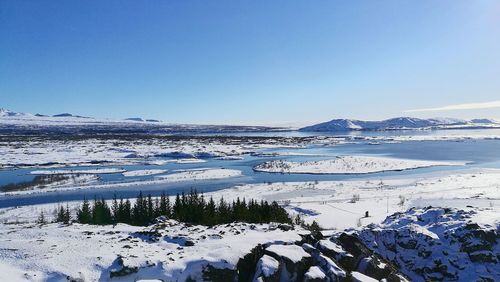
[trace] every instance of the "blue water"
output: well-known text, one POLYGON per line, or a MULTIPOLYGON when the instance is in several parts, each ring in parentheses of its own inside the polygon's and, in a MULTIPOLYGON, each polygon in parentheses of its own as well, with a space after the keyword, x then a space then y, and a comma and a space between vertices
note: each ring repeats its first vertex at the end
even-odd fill
MULTIPOLYGON (((205 192, 223 189, 241 184, 275 182, 338 180, 375 178, 380 179, 388 177, 419 175, 457 171, 478 168, 500 168, 500 140, 468 140, 460 142, 446 141, 428 141, 420 142, 416 141, 397 143, 382 143, 378 145, 370 145, 366 142, 329 146, 313 146, 297 149, 284 148, 280 149, 266 149, 261 152, 288 152, 314 154, 314 156, 292 156, 264 157, 245 155, 243 160, 223 160, 207 159, 206 163, 186 164, 169 163, 161 166, 152 165, 110 166, 116 168, 122 168, 128 170, 153 169, 167 169, 169 174, 178 170, 204 168, 217 168, 222 167, 242 171, 243 177, 217 180, 174 183, 155 185, 146 185, 112 189, 92 188, 78 190, 53 192, 11 196, 0 196, 0 208, 34 204, 77 200, 96 197, 112 198, 115 193, 119 197, 134 197, 141 191, 155 195, 165 192, 173 194, 195 188, 199 191, 205 192), (254 172, 252 168, 260 163, 274 159, 297 161, 328 159, 341 155, 364 155, 387 156, 399 158, 446 161, 467 161, 472 163, 462 167, 449 166, 426 168, 405 171, 352 175, 320 175, 298 174, 281 174, 254 172)), ((16 183, 34 180, 34 175, 29 174, 33 169, 0 170, 0 186, 11 183, 16 183)), ((99 175, 103 182, 117 182, 147 180, 154 179, 155 176, 125 177, 120 173, 99 175)), ((77 169, 97 168, 93 167, 71 167, 77 169)), ((478 131, 479 135, 485 131, 478 131)))

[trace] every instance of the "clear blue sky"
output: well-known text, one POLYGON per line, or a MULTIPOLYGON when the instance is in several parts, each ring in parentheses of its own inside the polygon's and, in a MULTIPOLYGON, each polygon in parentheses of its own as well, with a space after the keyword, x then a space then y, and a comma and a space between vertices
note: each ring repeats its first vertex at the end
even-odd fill
POLYGON ((458 104, 500 101, 500 0, 459 1, 371 1, 236 1, 124 1, 37 1, 0 0, 0 106, 17 111, 52 114, 65 112, 98 117, 121 118, 135 116, 160 119, 171 122, 201 123, 266 124, 319 121, 340 117, 367 119, 378 119, 401 115, 469 117, 477 116, 500 117, 500 108, 406 113, 405 110, 432 108, 458 104))

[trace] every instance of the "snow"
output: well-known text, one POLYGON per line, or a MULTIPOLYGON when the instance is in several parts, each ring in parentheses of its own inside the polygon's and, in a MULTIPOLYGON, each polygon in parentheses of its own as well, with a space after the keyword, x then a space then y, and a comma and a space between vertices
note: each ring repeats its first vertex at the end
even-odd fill
MULTIPOLYGON (((125 265, 139 267, 139 272, 115 281, 157 281, 158 276, 167 281, 183 281, 190 277, 200 281, 202 269, 208 265, 218 268, 234 268, 238 260, 258 244, 269 246, 266 251, 296 262, 311 256, 321 265, 309 268, 307 275, 313 277, 332 274, 341 275, 342 271, 333 259, 310 252, 307 247, 295 245, 303 239, 300 235, 304 230, 281 231, 271 224, 257 225, 253 229, 250 224, 235 223, 211 228, 166 221, 163 227, 136 227, 120 224, 113 226, 62 225, 58 224, 36 225, 35 221, 42 209, 49 220, 57 203, 0 209, 0 281, 44 281, 70 278, 88 281, 105 280, 112 269, 119 270, 118 256, 122 257, 125 265), (157 232, 161 233, 156 241, 139 232, 157 232), (191 247, 184 245, 187 240, 196 243, 191 247)), ((204 194, 216 200, 223 196, 228 202, 238 198, 277 201, 293 216, 300 214, 306 223, 316 221, 332 235, 346 229, 353 234, 359 234, 373 250, 377 248, 384 257, 411 261, 421 269, 434 263, 431 259, 443 259, 443 251, 452 251, 449 256, 460 257, 459 264, 471 263, 468 255, 460 255, 456 245, 446 238, 450 231, 467 234, 462 228, 470 223, 477 224, 484 231, 495 230, 499 226, 500 170, 466 167, 451 171, 385 176, 370 175, 361 180, 287 182, 246 184, 204 194), (399 258, 384 244, 396 241, 410 245, 416 241, 421 248, 435 250, 430 259, 415 260, 419 253, 414 250, 399 252, 399 258), (430 205, 451 208, 451 213, 442 208, 424 208, 430 205)), ((333 146, 352 142, 359 144, 438 140, 443 141, 456 141, 500 138, 490 135, 470 135, 458 133, 414 136, 371 136, 312 137, 305 139, 250 139, 243 141, 233 136, 227 139, 163 138, 138 140, 104 139, 48 139, 0 140, 0 167, 95 165, 121 166, 127 164, 164 165, 173 162, 184 164, 204 162, 209 158, 224 160, 238 160, 248 153, 254 156, 305 156, 306 154, 291 152, 269 151, 274 148, 298 148, 310 145, 322 145, 333 146)), ((33 174, 74 174, 74 178, 24 191, 12 191, 3 195, 38 193, 76 189, 97 188, 107 189, 133 186, 139 189, 148 185, 189 181, 203 181, 242 176, 242 172, 234 169, 211 168, 171 171, 160 169, 146 169, 127 171, 117 168, 97 168, 91 169, 37 169, 33 174), (152 180, 134 181, 123 183, 98 183, 99 173, 122 173, 127 177, 155 175, 152 180)), ((367 173, 421 168, 441 165, 462 166, 465 162, 444 162, 360 156, 343 156, 330 160, 302 162, 273 161, 257 166, 268 172, 301 173, 367 173)), ((280 269, 279 262, 267 254, 259 259, 262 274, 271 275, 280 269)), ((490 266, 468 264, 462 281, 474 281, 473 273, 486 273, 490 266)), ((332 250, 341 256, 349 254, 338 244, 329 239, 320 241, 315 247, 332 250)), ((353 272, 352 277, 358 281, 374 281, 360 273, 353 272)), ((480 236, 473 236, 469 243, 473 246, 481 246, 480 236)), ((470 252, 470 256, 489 256, 486 250, 470 252)), ((73 215, 79 202, 69 202, 73 215)), ((88 120, 75 117, 59 117, 65 120, 88 120)), ((439 120, 453 127, 454 120, 439 120)), ((411 274, 414 269, 407 265, 405 271, 411 274)), ((3 111, 5 116, 19 116, 3 111)))
POLYGON ((160 169, 150 169, 148 170, 141 170, 127 171, 122 173, 124 176, 129 177, 144 176, 160 174, 164 173, 168 170, 160 169))
POLYGON ((439 118, 423 119, 408 117, 398 117, 380 121, 368 121, 344 119, 337 119, 305 127, 300 129, 302 131, 325 132, 343 131, 364 130, 389 130, 420 129, 426 130, 433 129, 466 128, 499 128, 500 124, 493 120, 483 119, 474 119, 469 121, 450 118, 439 118))
POLYGON ((266 249, 268 251, 277 255, 281 257, 285 257, 289 259, 293 262, 295 263, 300 262, 303 258, 307 257, 311 257, 310 256, 307 252, 306 253, 302 247, 295 245, 272 245, 266 249))
POLYGON ((187 158, 189 159, 178 159, 176 162, 176 163, 181 164, 187 164, 202 163, 206 162, 206 160, 191 158, 187 158))
POLYGON ((92 182, 87 183, 83 182, 76 182, 71 184, 78 184, 76 185, 47 185, 41 189, 36 190, 14 191, 4 192, 0 194, 0 196, 5 196, 25 194, 40 193, 74 190, 89 189, 112 189, 124 187, 143 187, 149 185, 155 185, 178 182, 200 181, 205 180, 215 180, 242 176, 241 171, 232 169, 216 168, 205 168, 203 169, 197 169, 187 170, 165 175, 158 175, 152 180, 142 180, 126 182, 110 183, 99 183, 95 184, 92 182))
POLYGON ((265 277, 269 277, 276 273, 278 271, 279 267, 279 262, 275 259, 272 257, 267 255, 263 255, 259 260, 257 264, 257 269, 261 271, 256 273, 255 277, 259 277, 261 274, 265 277))
POLYGON ((270 146, 277 147, 297 144, 297 140, 289 139, 282 139, 277 143, 274 138, 250 140, 243 143, 236 138, 215 138, 200 139, 189 137, 167 137, 161 138, 153 136, 139 140, 120 139, 115 136, 67 139, 63 138, 38 137, 7 137, 0 139, 0 168, 18 167, 67 166, 125 165, 149 164, 156 165, 163 165, 170 163, 190 164, 206 162, 206 159, 215 158, 223 160, 230 160, 241 159, 243 154, 249 154, 270 146))
POLYGON ((49 224, 39 227, 29 223, 8 226, 3 224, 0 229, 0 271, 0 277, 8 272, 8 281, 12 281, 22 273, 26 273, 32 277, 36 274, 38 278, 28 280, 45 281, 52 273, 58 273, 58 278, 82 278, 86 281, 108 280, 110 271, 116 268, 116 260, 118 256, 122 257, 125 265, 139 267, 139 272, 125 277, 126 282, 142 279, 156 279, 160 277, 166 281, 184 281, 189 277, 197 280, 201 279, 201 269, 209 264, 215 267, 225 267, 234 268, 239 259, 258 244, 272 243, 277 238, 284 242, 293 242, 301 239, 295 232, 287 232, 276 229, 271 230, 268 225, 255 225, 251 229, 249 224, 234 224, 209 228, 202 226, 191 226, 169 220, 155 227, 136 227, 120 224, 113 226, 96 226, 76 224, 68 226, 56 224, 49 224), (182 234, 194 242, 194 246, 188 247, 169 242, 161 238, 172 238, 182 234), (139 235, 138 231, 151 231, 160 232, 160 241, 150 240, 148 236, 139 235))
POLYGON ((82 170, 78 169, 72 170, 74 169, 60 170, 39 170, 31 171, 30 174, 40 175, 44 175, 65 174, 106 174, 121 173, 127 171, 123 169, 113 168, 99 168, 97 169, 86 169, 82 170))
MULTIPOLYGON (((0 281, 19 282, 28 280, 29 278, 33 278, 35 277, 30 277, 30 275, 26 275, 26 271, 22 269, 17 268, 4 262, 0 260, 0 281)), ((39 276, 41 276, 40 273, 39 276)))
POLYGON ((306 273, 304 278, 306 279, 304 280, 311 279, 326 279, 326 276, 324 272, 317 266, 313 266, 309 268, 309 269, 306 273))
POLYGON ((335 243, 329 240, 321 240, 320 243, 319 243, 322 248, 325 248, 333 251, 336 253, 342 254, 346 252, 342 249, 342 247, 335 243))
MULTIPOLYGON (((91 281, 107 276, 118 255, 123 256, 126 265, 139 267, 140 271, 128 277, 129 280, 165 277, 167 281, 178 279, 182 281, 190 275, 196 276, 208 263, 216 267, 234 267, 239 258, 256 245, 275 242, 265 250, 296 262, 310 256, 302 247, 292 244, 301 240, 300 230, 285 232, 262 225, 253 230, 250 225, 236 224, 211 228, 184 225, 171 222, 161 231, 161 240, 153 243, 136 234, 137 231, 148 231, 154 228, 133 227, 121 224, 114 226, 90 226, 75 224, 68 226, 53 224, 38 227, 33 224, 42 209, 49 219, 56 204, 47 204, 0 210, 0 267, 14 277, 11 281, 25 273, 34 280, 47 280, 49 274, 59 278, 68 275, 74 278, 82 277, 91 281), (193 240, 196 244, 192 247, 182 246, 185 240, 193 240), (181 235, 184 241, 175 239, 181 235)), ((349 229, 364 235, 367 242, 374 242, 385 256, 391 254, 380 247, 383 242, 394 242, 388 234, 399 234, 398 241, 406 236, 422 242, 443 241, 447 231, 474 222, 485 228, 496 228, 500 222, 500 208, 494 200, 500 198, 500 170, 490 169, 479 169, 472 171, 431 177, 427 176, 396 177, 382 181, 376 179, 336 181, 275 183, 270 184, 249 184, 205 194, 216 199, 223 196, 227 201, 239 197, 280 201, 293 214, 298 213, 296 207, 317 212, 303 215, 305 221, 309 223, 316 219, 323 228, 349 229), (387 217, 395 212, 402 212, 418 203, 427 205, 433 201, 445 206, 465 208, 465 212, 454 212, 445 213, 444 209, 412 210, 387 217), (377 238, 369 234, 379 230, 388 230, 377 238), (351 194, 360 194, 359 201, 351 203, 351 194), (399 195, 405 195, 406 201, 400 206, 399 195), (364 210, 370 210, 370 217, 364 218, 364 210)), ((333 260, 320 255, 321 267, 341 275, 333 260)), ((325 238, 319 245, 346 255, 341 246, 325 238)), ((261 267, 270 273, 280 265, 264 256, 261 267)), ((371 281, 364 275, 352 273, 356 281, 371 281)), ((436 252, 449 249, 446 245, 434 245, 436 252)), ((417 253, 408 252, 406 259, 415 258, 417 253)), ((73 213, 78 202, 68 204, 73 213)))
POLYGON ((100 177, 94 174, 66 174, 59 176, 63 176, 57 179, 52 179, 51 175, 44 175, 41 177, 48 177, 48 179, 40 181, 43 183, 35 182, 26 186, 16 187, 12 189, 6 189, 10 192, 3 192, 6 194, 29 193, 34 192, 53 191, 69 189, 72 189, 72 187, 85 185, 85 186, 98 184, 100 180, 100 177))
POLYGON ((492 259, 500 255, 500 245, 495 237, 499 237, 497 232, 500 225, 498 211, 492 208, 470 208, 462 209, 426 207, 422 209, 413 208, 403 213, 397 213, 388 217, 381 223, 368 226, 360 230, 354 231, 365 244, 381 256, 394 261, 401 266, 401 271, 414 281, 420 282, 446 277, 450 280, 463 281, 474 281, 481 280, 481 277, 489 277, 496 281, 500 276, 497 259, 492 259), (423 268, 427 269, 425 273, 420 273, 423 268), (490 216, 488 222, 483 220, 490 216))
POLYGON ((188 170, 168 175, 157 176, 157 178, 163 180, 171 182, 186 181, 197 181, 215 179, 221 179, 225 178, 238 177, 242 175, 240 170, 228 169, 221 168, 217 169, 188 170))
POLYGON ((457 166, 466 164, 462 162, 445 162, 418 160, 399 159, 382 157, 356 156, 341 156, 331 160, 309 161, 300 163, 280 160, 275 160, 263 163, 255 167, 254 170, 262 172, 285 173, 329 174, 352 174, 371 173, 387 171, 397 171, 437 166, 457 166))
POLYGON ((0 130, 4 129, 9 131, 26 132, 59 133, 87 133, 91 132, 102 133, 124 132, 135 133, 160 133, 164 134, 181 133, 207 133, 230 132, 264 132, 272 130, 283 130, 283 128, 258 126, 207 125, 185 124, 173 124, 167 123, 154 119, 130 118, 121 120, 119 119, 100 119, 75 115, 69 113, 65 113, 52 116, 26 113, 19 113, 3 109, 0 109, 0 130))
POLYGON ((354 271, 351 274, 351 281, 356 282, 378 282, 378 280, 372 278, 361 273, 354 271))
POLYGON ((215 158, 215 159, 220 160, 243 160, 243 157, 239 156, 223 156, 219 157, 215 158))
MULTIPOLYGON (((500 198, 500 169, 475 169, 458 173, 453 173, 437 176, 417 175, 397 177, 381 180, 375 177, 365 180, 328 181, 310 182, 289 182, 246 184, 223 190, 224 199, 248 198, 261 199, 269 201, 278 201, 292 214, 301 214, 306 222, 310 223, 315 219, 323 228, 341 230, 348 228, 382 222, 387 215, 405 210, 414 206, 426 206, 430 205, 463 208, 469 205, 481 207, 492 207, 500 212, 500 208, 494 199, 500 198), (359 200, 353 201, 353 195, 359 195, 359 200), (365 217, 365 211, 369 211, 369 217, 365 217), (405 197, 402 204, 401 197, 405 197)), ((220 197, 222 192, 207 193, 215 198, 220 197)))
POLYGON ((45 136, 27 137, 5 137, 0 139, 0 168, 25 167, 97 166, 102 165, 113 166, 150 164, 155 165, 164 165, 171 162, 182 163, 199 163, 211 158, 223 160, 237 160, 248 154, 259 156, 313 156, 300 152, 265 151, 270 149, 283 148, 301 148, 312 145, 317 146, 334 146, 340 144, 353 143, 357 144, 437 141, 500 140, 500 135, 481 131, 468 132, 460 131, 447 131, 447 133, 434 132, 428 135, 353 136, 320 136, 300 138, 250 138, 243 140, 238 137, 221 138, 217 137, 208 137, 201 139, 190 137, 165 137, 161 138, 153 136, 145 137, 139 141, 133 139, 119 138, 115 136, 89 137, 78 139, 45 136))

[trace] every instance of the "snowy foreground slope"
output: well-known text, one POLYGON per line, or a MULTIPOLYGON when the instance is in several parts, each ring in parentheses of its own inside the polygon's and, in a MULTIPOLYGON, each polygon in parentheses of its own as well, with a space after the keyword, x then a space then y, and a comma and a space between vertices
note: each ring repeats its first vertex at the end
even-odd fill
POLYGON ((500 235, 498 221, 494 221, 495 211, 488 208, 463 210, 438 208, 410 209, 412 210, 390 216, 381 224, 345 231, 312 235, 303 229, 286 225, 270 224, 258 225, 239 223, 216 226, 212 228, 188 225, 160 218, 153 224, 147 227, 133 227, 121 224, 115 226, 61 225, 55 223, 39 226, 31 223, 4 225, 0 232, 0 281, 61 281, 66 279, 74 281, 137 281, 143 279, 159 279, 157 281, 288 281, 377 281, 383 279, 387 281, 437 281, 444 280, 467 281, 495 281, 499 279, 500 235))
MULTIPOLYGON (((0 281, 57 281, 69 277, 74 280, 129 281, 144 279, 161 279, 165 281, 185 281, 189 278, 199 281, 231 281, 238 277, 245 281, 377 281, 386 277, 388 281, 437 281, 441 280, 470 281, 499 281, 500 210, 497 202, 500 197, 500 170, 486 170, 417 179, 412 178, 388 179, 383 182, 370 180, 352 181, 299 182, 245 185, 206 194, 217 199, 223 196, 227 201, 239 197, 280 201, 292 215, 300 214, 306 222, 318 221, 321 226, 332 230, 322 232, 325 238, 311 236, 310 232, 296 226, 292 229, 287 225, 269 224, 257 225, 236 223, 209 228, 202 226, 192 226, 161 218, 150 227, 134 227, 122 224, 114 226, 95 226, 76 224, 66 226, 54 223, 40 226, 34 222, 42 209, 49 216, 56 204, 39 205, 0 210, 0 281), (442 207, 429 209, 429 205, 442 207), (365 211, 369 211, 369 217, 365 217, 365 211)), ((76 207, 79 202, 70 202, 70 208, 76 207)))
POLYGON ((392 261, 398 265, 403 273, 407 274, 413 281, 437 281, 442 280, 465 281, 498 281, 500 277, 500 226, 498 214, 492 213, 485 209, 475 209, 459 210, 443 208, 426 208, 422 209, 412 209, 402 213, 398 213, 388 217, 382 224, 369 226, 353 233, 371 250, 392 261))

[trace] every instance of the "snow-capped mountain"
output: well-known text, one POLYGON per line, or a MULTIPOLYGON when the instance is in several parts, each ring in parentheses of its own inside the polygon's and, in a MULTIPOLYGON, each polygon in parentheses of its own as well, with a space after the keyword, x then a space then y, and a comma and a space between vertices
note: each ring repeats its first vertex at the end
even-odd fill
POLYGON ((33 116, 32 114, 20 113, 14 112, 7 109, 1 108, 0 109, 0 118, 7 117, 26 117, 33 116))
POLYGON ((234 132, 257 132, 277 130, 282 130, 282 128, 257 126, 207 125, 181 124, 173 124, 167 123, 154 119, 132 118, 122 119, 100 119, 76 115, 69 113, 64 113, 51 116, 40 114, 20 113, 4 109, 0 109, 0 132, 3 133, 110 133, 148 133, 169 134, 192 133, 211 133, 234 132))
POLYGON ((399 117, 380 121, 368 121, 345 119, 335 119, 330 121, 301 128, 300 131, 319 132, 346 131, 357 131, 380 130, 392 130, 415 129, 451 129, 474 128, 500 128, 500 123, 491 119, 474 119, 469 121, 465 120, 450 118, 438 118, 424 119, 408 117, 399 117))
POLYGON ((484 123, 487 124, 496 124, 500 123, 500 122, 494 119, 488 119, 484 118, 482 119, 473 119, 469 122, 480 124, 484 123))

